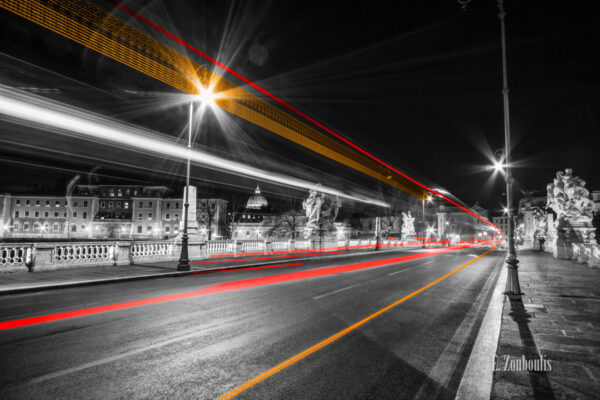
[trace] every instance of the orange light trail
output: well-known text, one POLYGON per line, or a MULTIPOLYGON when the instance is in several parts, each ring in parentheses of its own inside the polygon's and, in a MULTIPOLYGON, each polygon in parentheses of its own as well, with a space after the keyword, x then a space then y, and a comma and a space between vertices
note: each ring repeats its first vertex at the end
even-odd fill
POLYGON ((229 112, 326 157, 392 186, 420 199, 425 199, 430 192, 442 198, 502 233, 498 227, 450 198, 421 183, 384 162, 256 84, 119 3, 111 0, 118 7, 223 69, 275 101, 346 144, 349 148, 212 72, 172 49, 86 1, 80 0, 63 1, 57 0, 31 0, 24 3, 18 0, 1 0, 0 6, 10 11, 108 57, 186 93, 198 94, 198 83, 213 90, 222 96, 216 101, 216 105, 229 112))

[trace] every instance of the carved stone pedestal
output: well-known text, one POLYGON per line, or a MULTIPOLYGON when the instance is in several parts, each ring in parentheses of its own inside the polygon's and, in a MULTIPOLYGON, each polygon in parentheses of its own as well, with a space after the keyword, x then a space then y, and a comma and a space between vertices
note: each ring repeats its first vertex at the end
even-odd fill
POLYGON ((565 259, 573 259, 580 263, 587 262, 589 257, 586 247, 597 244, 594 235, 595 228, 591 225, 591 221, 587 219, 580 219, 578 220, 572 220, 560 221, 557 231, 557 236, 553 252, 554 258, 565 259))
POLYGON ((563 230, 557 230, 557 236, 552 246, 553 256, 558 259, 571 259, 573 254, 572 242, 568 233, 563 230))

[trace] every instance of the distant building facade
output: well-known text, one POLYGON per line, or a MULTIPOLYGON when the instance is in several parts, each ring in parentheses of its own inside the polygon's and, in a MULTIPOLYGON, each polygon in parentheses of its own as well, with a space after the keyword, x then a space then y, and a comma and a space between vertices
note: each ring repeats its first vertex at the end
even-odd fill
MULTIPOLYGON (((131 239, 135 240, 168 239, 176 237, 179 233, 184 215, 182 198, 167 197, 171 190, 163 186, 116 185, 77 185, 69 196, 22 195, 4 194, 0 196, 0 220, 2 227, 0 238, 31 239, 131 239)), ((220 199, 198 199, 196 204, 199 226, 203 228, 200 233, 208 236, 209 225, 212 237, 222 237, 226 231, 226 219, 227 201, 220 199)))

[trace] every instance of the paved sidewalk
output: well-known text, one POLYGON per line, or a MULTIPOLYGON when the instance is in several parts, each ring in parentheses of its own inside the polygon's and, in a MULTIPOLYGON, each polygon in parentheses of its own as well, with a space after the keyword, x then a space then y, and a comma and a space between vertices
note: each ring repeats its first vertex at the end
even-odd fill
POLYGON ((492 399, 600 399, 600 270, 568 260, 557 260, 547 253, 534 251, 523 251, 518 254, 520 262, 519 274, 523 296, 509 298, 505 296, 500 335, 497 352, 497 362, 493 380, 492 399), (522 357, 528 360, 540 360, 540 354, 549 361, 552 370, 548 370, 548 364, 539 362, 535 369, 544 371, 521 371, 522 357), (506 366, 511 370, 505 371, 506 366))

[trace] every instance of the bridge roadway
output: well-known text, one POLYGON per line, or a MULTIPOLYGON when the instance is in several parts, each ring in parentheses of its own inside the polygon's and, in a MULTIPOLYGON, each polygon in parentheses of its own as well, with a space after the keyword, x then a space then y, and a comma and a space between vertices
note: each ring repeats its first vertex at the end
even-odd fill
POLYGON ((2 296, 0 302, 0 362, 0 399, 121 399, 125 398, 216 399, 253 379, 235 399, 356 399, 453 398, 460 382, 469 354, 499 272, 504 253, 496 250, 480 258, 489 248, 468 248, 439 253, 429 249, 423 258, 413 259, 422 249, 361 253, 298 261, 282 260, 282 264, 303 264, 261 269, 239 270, 2 296), (332 341, 332 336, 471 261, 469 265, 332 341), (34 317, 54 315, 55 321, 41 322, 34 317), (292 361, 276 370, 272 368, 297 355, 292 361), (12 327, 5 321, 16 321, 22 326, 12 327), (150 304, 138 304, 140 299, 151 299, 150 304), (67 312, 81 310, 78 317, 67 312), (306 351, 319 342, 322 347, 306 351), (254 379, 269 370, 269 376, 254 379), (112 311, 103 306, 114 305, 112 311))

